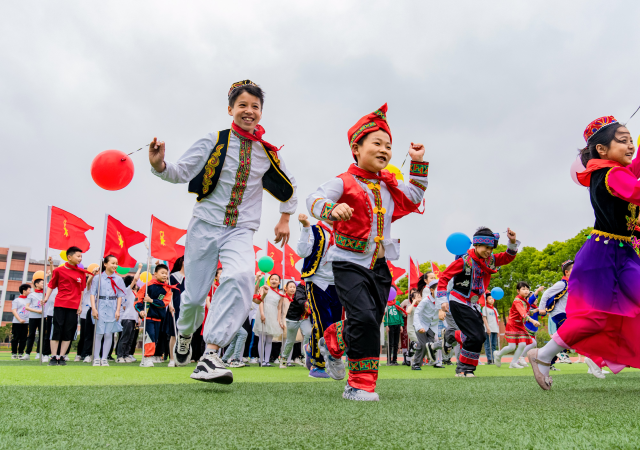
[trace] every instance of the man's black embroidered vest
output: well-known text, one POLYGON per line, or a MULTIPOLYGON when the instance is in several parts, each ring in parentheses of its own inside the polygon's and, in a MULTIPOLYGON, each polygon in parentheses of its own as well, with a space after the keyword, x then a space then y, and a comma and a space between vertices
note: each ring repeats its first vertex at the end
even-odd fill
MULTIPOLYGON (((217 141, 202 170, 189 183, 188 188, 189 192, 197 194, 197 201, 200 202, 214 191, 220 178, 227 152, 231 133, 230 129, 219 131, 217 141)), ((294 190, 291 182, 286 175, 280 168, 277 153, 268 151, 260 144, 268 158, 271 164, 269 168, 262 178, 263 189, 270 193, 271 195, 281 202, 286 202, 292 197, 294 190)))
POLYGON ((320 263, 326 244, 326 239, 323 231, 318 225, 313 225, 311 228, 314 238, 314 242, 311 254, 304 259, 301 278, 305 279, 314 275, 320 263))

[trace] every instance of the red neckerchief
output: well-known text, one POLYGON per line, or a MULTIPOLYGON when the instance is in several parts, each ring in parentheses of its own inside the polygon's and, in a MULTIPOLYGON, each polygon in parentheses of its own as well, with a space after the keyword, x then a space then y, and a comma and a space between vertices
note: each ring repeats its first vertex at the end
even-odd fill
POLYGON ((84 269, 82 269, 77 266, 72 265, 67 262, 66 262, 64 266, 65 268, 69 269, 74 270, 84 275, 85 274, 93 275, 94 274, 84 269))
POLYGON ((35 292, 38 293, 43 293, 43 290, 34 289, 35 292))
POLYGON ((107 275, 107 278, 110 280, 112 288, 115 294, 117 295, 117 290, 119 290, 123 293, 121 294, 125 294, 125 292, 117 286, 117 285, 113 278, 113 274, 112 276, 107 275))
POLYGON ((487 304, 484 306, 491 309, 494 311, 496 318, 497 322, 499 319, 499 315, 497 311, 494 306, 491 306, 487 304))
POLYGON ((269 288, 270 289, 274 292, 278 294, 279 296, 284 298, 285 297, 289 297, 285 294, 282 294, 277 290, 273 288, 270 285, 269 288))
POLYGON ((588 161, 586 170, 582 172, 577 173, 577 178, 581 185, 586 187, 590 187, 590 183, 591 175, 594 171, 604 168, 611 167, 624 167, 623 165, 617 162, 610 160, 592 159, 588 161))
POLYGON ((295 300, 289 296, 289 295, 285 293, 285 296, 289 301, 291 303, 295 300))
POLYGON ((561 280, 568 281, 568 277, 567 276, 563 276, 561 280))
POLYGON ((494 274, 498 272, 496 271, 498 270, 489 268, 486 264, 486 260, 482 259, 475 253, 475 249, 469 249, 467 253, 477 264, 479 264, 483 271, 488 274, 494 274))
POLYGON ((254 131, 254 135, 247 132, 233 122, 232 123, 232 128, 236 133, 245 138, 255 142, 260 142, 267 150, 277 152, 280 150, 273 145, 263 140, 262 137, 265 133, 264 129, 261 125, 257 125, 254 131))
POLYGON ((328 227, 321 222, 323 221, 318 221, 317 225, 328 233, 329 233, 330 238, 329 243, 327 249, 334 245, 335 243, 333 230, 328 227))
POLYGON ((27 296, 21 295, 20 294, 19 298, 27 298, 27 296))
POLYGON ((379 175, 360 168, 353 163, 348 169, 348 173, 368 179, 380 180, 385 183, 390 193, 394 203, 394 210, 392 218, 392 222, 413 212, 424 214, 419 209, 419 205, 414 204, 404 193, 401 189, 398 188, 398 182, 394 175, 387 170, 381 170, 379 175))

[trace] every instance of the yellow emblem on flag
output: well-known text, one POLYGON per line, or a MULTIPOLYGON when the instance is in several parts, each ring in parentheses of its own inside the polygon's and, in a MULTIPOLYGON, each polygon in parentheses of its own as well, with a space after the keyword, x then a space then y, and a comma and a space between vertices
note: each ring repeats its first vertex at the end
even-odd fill
POLYGON ((164 238, 164 231, 160 231, 159 233, 160 237, 160 244, 163 246, 165 246, 166 242, 164 238))
POLYGON ((68 231, 66 227, 67 220, 64 220, 63 223, 64 235, 65 237, 69 237, 68 231))
POLYGON ((290 253, 290 262, 292 267, 296 266, 295 265, 295 261, 293 257, 293 255, 294 254, 290 253))
POLYGON ((117 234, 119 242, 120 249, 121 248, 123 248, 124 244, 124 242, 120 232, 118 230, 117 234))

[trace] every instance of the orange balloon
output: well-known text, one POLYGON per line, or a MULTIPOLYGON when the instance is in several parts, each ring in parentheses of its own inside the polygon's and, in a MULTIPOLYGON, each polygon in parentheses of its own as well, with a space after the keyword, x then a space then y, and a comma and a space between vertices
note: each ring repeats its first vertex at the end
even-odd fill
POLYGON ((95 263, 91 263, 87 268, 87 269, 89 272, 93 272, 94 270, 98 269, 99 265, 95 263))
POLYGON ((37 271, 33 274, 32 278, 32 282, 37 279, 44 279, 44 271, 37 271))

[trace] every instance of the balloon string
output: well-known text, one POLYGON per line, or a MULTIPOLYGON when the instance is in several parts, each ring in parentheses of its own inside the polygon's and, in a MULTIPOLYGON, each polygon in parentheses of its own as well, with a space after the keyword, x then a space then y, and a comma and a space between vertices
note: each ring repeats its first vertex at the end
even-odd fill
POLYGON ((640 109, 640 105, 636 110, 631 116, 628 120, 627 123, 631 120, 640 109))
POLYGON ((403 162, 401 166, 401 170, 404 165, 409 154, 409 152, 407 152, 406 156, 405 154, 405 160, 404 158, 403 162))
MULTIPOLYGON (((127 154, 127 156, 129 156, 141 150, 146 147, 146 145, 132 152, 127 154)), ((121 161, 125 161, 125 158, 122 158, 121 161)))

